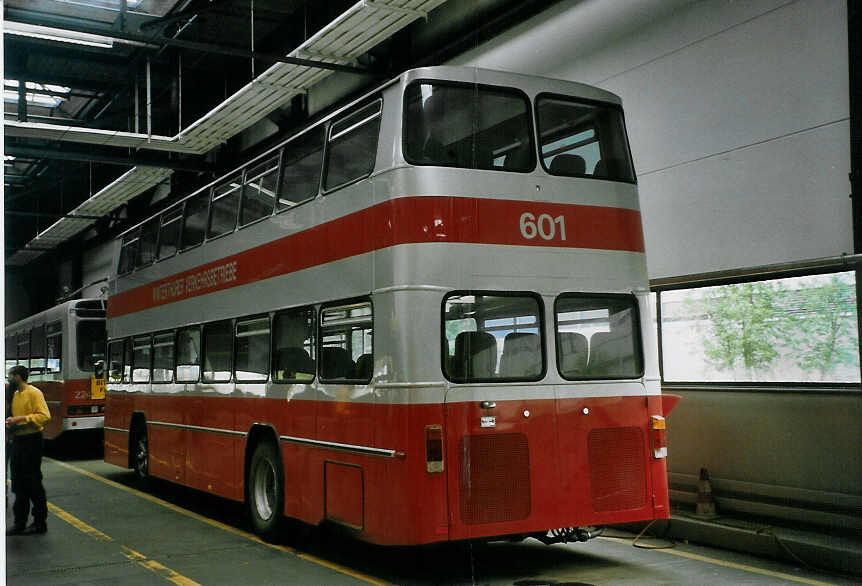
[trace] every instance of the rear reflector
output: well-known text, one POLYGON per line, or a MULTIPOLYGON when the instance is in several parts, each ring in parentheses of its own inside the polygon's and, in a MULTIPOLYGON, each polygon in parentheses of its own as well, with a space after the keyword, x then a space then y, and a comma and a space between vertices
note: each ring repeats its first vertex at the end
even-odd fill
POLYGON ((441 473, 444 469, 443 444, 442 426, 438 425, 430 425, 425 427, 426 451, 426 469, 428 473, 441 473))
POLYGON ((651 416, 650 421, 650 433, 652 444, 654 458, 665 458, 667 455, 667 441, 666 422, 664 417, 660 416, 651 416))

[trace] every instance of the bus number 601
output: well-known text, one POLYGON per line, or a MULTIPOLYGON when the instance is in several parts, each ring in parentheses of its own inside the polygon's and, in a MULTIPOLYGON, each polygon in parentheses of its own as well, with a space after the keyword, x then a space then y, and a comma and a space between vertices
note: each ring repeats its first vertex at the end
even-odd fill
POLYGON ((559 228, 559 237, 562 241, 566 241, 565 217, 561 215, 555 218, 548 214, 540 214, 537 219, 533 213, 525 212, 520 217, 520 227, 521 235, 526 239, 530 240, 538 236, 545 240, 553 240, 557 235, 557 225, 559 228))

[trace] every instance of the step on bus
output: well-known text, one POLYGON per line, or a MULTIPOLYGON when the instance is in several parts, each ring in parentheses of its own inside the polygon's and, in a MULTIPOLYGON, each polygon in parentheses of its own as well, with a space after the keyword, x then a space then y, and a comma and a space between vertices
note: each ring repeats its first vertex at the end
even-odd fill
POLYGON ((309 524, 336 523, 373 544, 406 545, 450 540, 535 537, 547 543, 590 538, 598 526, 668 517, 665 420, 650 312, 641 215, 620 100, 611 93, 581 84, 472 68, 432 67, 409 71, 307 127, 275 147, 122 234, 107 304, 108 365, 105 460, 135 471, 247 503, 256 532, 271 539, 286 516, 309 524))
POLYGON ((105 393, 105 378, 97 375, 104 360, 106 345, 105 316, 105 301, 101 299, 79 299, 65 302, 5 327, 5 363, 6 373, 12 366, 21 365, 29 368, 29 382, 42 391, 52 417, 42 434, 45 439, 52 440, 69 431, 102 430, 104 421, 105 393))

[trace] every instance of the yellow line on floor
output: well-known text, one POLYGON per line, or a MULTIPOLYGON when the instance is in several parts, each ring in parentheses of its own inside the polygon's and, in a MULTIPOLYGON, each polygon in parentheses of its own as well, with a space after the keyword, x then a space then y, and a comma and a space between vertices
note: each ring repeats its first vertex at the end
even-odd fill
POLYGON ((146 500, 188 517, 270 548, 294 555, 299 558, 376 586, 393 586, 385 581, 339 564, 302 552, 290 547, 266 542, 253 534, 198 514, 146 493, 121 484, 67 463, 47 458, 43 458, 55 464, 146 500))
MULTIPOLYGON (((123 555, 132 562, 179 586, 202 586, 198 583, 182 575, 154 560, 148 558, 142 554, 124 545, 120 545, 123 555)), ((57 506, 49 502, 47 507, 51 513, 87 535, 101 541, 114 542, 113 538, 86 523, 57 506)))
POLYGON ((105 541, 113 541, 113 539, 109 536, 95 528, 85 523, 52 503, 49 502, 47 505, 50 512, 77 529, 93 538, 105 541))
MULTIPOLYGON (((747 565, 718 559, 670 548, 657 548, 651 551, 653 551, 685 558, 753 573, 814 586, 835 586, 831 583, 825 582, 775 571, 769 570, 747 565)), ((619 542, 617 539, 608 537, 601 537, 598 539, 619 542)))

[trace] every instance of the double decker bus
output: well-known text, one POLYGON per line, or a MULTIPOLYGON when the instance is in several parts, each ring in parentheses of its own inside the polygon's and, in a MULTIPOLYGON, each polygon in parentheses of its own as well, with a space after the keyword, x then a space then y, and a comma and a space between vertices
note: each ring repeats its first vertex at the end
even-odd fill
POLYGON ((289 139, 122 235, 107 311, 109 369, 105 435, 105 461, 247 504, 255 530, 266 539, 276 535, 285 516, 313 524, 335 522, 369 543, 401 545, 470 539, 536 537, 545 542, 589 539, 595 526, 668 517, 666 446, 656 347, 650 320, 644 246, 636 183, 618 97, 582 84, 478 69, 440 66, 409 71, 300 131, 289 139))
POLYGON ((29 367, 29 382, 42 391, 52 416, 43 432, 43 438, 50 440, 55 439, 65 432, 102 429, 104 421, 105 395, 105 380, 96 374, 104 359, 106 344, 105 315, 106 310, 105 299, 79 299, 65 302, 7 326, 5 330, 5 367, 7 372, 12 366, 21 365, 29 367))

